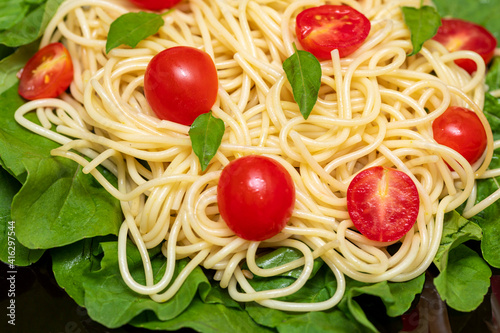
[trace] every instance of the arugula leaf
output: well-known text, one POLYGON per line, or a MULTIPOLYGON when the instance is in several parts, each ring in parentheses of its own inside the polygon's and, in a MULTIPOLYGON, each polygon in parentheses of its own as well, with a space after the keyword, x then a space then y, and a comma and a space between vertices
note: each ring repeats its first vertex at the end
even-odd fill
POLYGON ((12 47, 16 47, 28 44, 38 39, 43 33, 49 21, 53 16, 60 5, 65 0, 48 0, 46 1, 24 1, 31 5, 20 21, 19 18, 7 18, 8 13, 0 11, 0 18, 5 20, 4 26, 8 26, 7 22, 10 21, 11 27, 8 29, 0 30, 0 44, 12 47))
POLYGON ((434 283, 439 294, 444 301, 452 308, 459 311, 467 312, 475 310, 483 301, 484 297, 488 291, 490 283, 491 270, 487 264, 477 253, 466 246, 462 244, 449 251, 448 261, 444 270, 434 279, 434 283))
POLYGON ((164 24, 164 20, 160 14, 145 12, 132 12, 124 14, 118 18, 111 24, 106 45, 106 53, 109 53, 112 49, 124 44, 134 48, 139 42, 152 35, 158 32, 158 31, 164 24))
POLYGON ((32 250, 27 248, 20 243, 16 236, 16 223, 11 217, 11 210, 10 203, 21 186, 19 182, 2 168, 0 168, 0 253, 0 260, 6 263, 13 264, 17 266, 27 266, 39 260, 44 252, 43 250, 32 250), (14 244, 9 244, 9 241, 14 241, 14 244))
POLYGON ((437 268, 441 271, 445 270, 448 260, 448 255, 451 250, 461 244, 471 240, 481 240, 482 236, 482 229, 476 224, 463 218, 458 212, 454 211, 447 214, 445 217, 443 232, 440 246, 433 261, 437 268))
POLYGON ((406 312, 410 307, 416 295, 422 292, 425 280, 425 274, 421 274, 420 276, 407 282, 393 283, 385 281, 373 284, 364 283, 350 279, 347 280, 346 293, 338 308, 348 309, 356 320, 372 331, 378 331, 368 319, 359 304, 355 301, 355 297, 365 294, 379 297, 385 305, 388 315, 394 317, 399 316, 406 312))
POLYGON ((199 159, 201 165, 202 171, 205 171, 221 144, 225 129, 224 121, 213 116, 211 111, 197 117, 191 126, 189 131, 189 135, 192 143, 192 147, 194 152, 199 159))
POLYGON ((410 30, 413 49, 409 56, 417 54, 421 49, 425 41, 432 38, 436 34, 438 29, 441 24, 441 18, 435 8, 430 6, 423 6, 419 8, 403 6, 402 10, 405 22, 410 30))
POLYGON ((283 68, 292 87, 293 95, 296 102, 298 103, 300 111, 305 120, 308 118, 318 98, 318 95, 321 84, 321 77, 322 73, 321 66, 317 58, 307 51, 299 50, 295 49, 295 53, 283 62, 283 68))

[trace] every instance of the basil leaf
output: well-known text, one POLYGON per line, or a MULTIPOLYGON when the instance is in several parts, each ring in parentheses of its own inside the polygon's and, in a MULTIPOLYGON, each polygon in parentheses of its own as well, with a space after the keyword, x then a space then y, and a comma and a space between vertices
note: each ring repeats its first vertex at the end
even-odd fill
POLYGON ((225 128, 224 122, 220 119, 213 117, 212 112, 208 112, 197 117, 191 126, 189 133, 191 139, 193 150, 199 159, 203 171, 205 171, 212 158, 214 157, 221 143, 225 128))
POLYGON ((129 13, 123 15, 118 18, 111 24, 106 45, 106 53, 119 46, 124 44, 133 48, 141 41, 150 36, 158 32, 159 29, 164 25, 164 21, 161 15, 153 13, 139 12, 129 13))
POLYGON ((473 311, 482 303, 490 285, 491 270, 485 261, 474 251, 466 246, 462 244, 450 251, 448 261, 445 269, 434 279, 434 283, 439 294, 444 301, 452 308, 459 311, 466 312, 473 311))
POLYGON ((298 103, 300 111, 304 118, 307 119, 316 103, 321 83, 321 77, 322 73, 321 66, 317 58, 309 52, 295 49, 297 50, 294 54, 284 61, 283 68, 292 87, 293 95, 296 102, 298 103))
POLYGON ((420 51, 424 42, 431 38, 436 34, 438 29, 441 24, 441 18, 436 9, 430 6, 423 6, 419 8, 404 6, 402 9, 405 22, 410 30, 413 50, 408 56, 416 54, 420 51))

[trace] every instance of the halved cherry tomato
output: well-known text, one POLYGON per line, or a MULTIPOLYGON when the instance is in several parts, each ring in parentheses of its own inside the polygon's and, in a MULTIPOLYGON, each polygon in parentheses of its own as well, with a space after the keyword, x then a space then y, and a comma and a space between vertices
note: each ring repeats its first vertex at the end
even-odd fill
POLYGON ((52 98, 57 97, 69 87, 73 79, 73 64, 68 50, 60 43, 52 43, 37 51, 33 57, 27 62, 20 75, 20 81, 18 91, 20 95, 26 99, 31 100, 45 98, 52 98))
POLYGON ((471 164, 477 161, 486 149, 487 141, 486 131, 478 116, 472 111, 463 107, 453 106, 447 109, 444 113, 434 120, 432 126, 434 139, 439 143, 453 149, 458 152, 471 164))
POLYGON ((296 34, 300 43, 305 50, 313 54, 319 59, 327 59, 331 57, 331 51, 337 48, 341 57, 345 57, 357 50, 366 39, 371 28, 370 21, 361 13, 349 6, 343 5, 321 5, 323 6, 309 8, 299 13, 296 19, 296 34))
MULTIPOLYGON (((481 26, 474 23, 458 19, 442 19, 442 23, 433 39, 441 43, 451 52, 462 50, 470 50, 479 54, 487 65, 490 62, 493 56, 497 43, 497 41, 493 35, 487 30, 481 26)), ((455 63, 466 70, 470 74, 476 71, 477 67, 476 63, 469 59, 456 59, 455 63)))
POLYGON ((137 6, 141 8, 145 9, 154 10, 152 11, 167 9, 172 7, 179 3, 182 0, 128 0, 137 6))
POLYGON ((223 220, 234 233, 240 237, 248 240, 261 241, 272 237, 280 232, 285 226, 291 217, 295 201, 295 187, 291 176, 283 166, 271 158, 258 155, 249 155, 232 161, 222 170, 217 190, 218 207, 223 220))
POLYGON ((412 227, 416 221, 419 210, 419 195, 416 186, 410 177, 405 173, 396 169, 376 166, 360 171, 352 180, 347 191, 347 206, 349 215, 354 225, 360 233, 372 240, 387 242, 397 240, 404 236, 412 227))
POLYGON ((192 47, 178 46, 164 50, 152 58, 146 70, 144 81, 144 89, 146 98, 152 109, 160 119, 168 120, 189 126, 201 114, 209 112, 216 101, 218 89, 218 78, 215 65, 211 57, 205 52, 192 47))

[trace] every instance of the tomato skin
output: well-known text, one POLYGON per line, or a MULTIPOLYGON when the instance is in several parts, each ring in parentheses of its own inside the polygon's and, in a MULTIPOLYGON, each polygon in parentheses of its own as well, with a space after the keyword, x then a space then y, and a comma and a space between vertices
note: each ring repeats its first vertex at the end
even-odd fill
MULTIPOLYGON (((458 19, 442 19, 442 23, 433 39, 441 43, 451 52, 461 50, 470 50, 479 54, 487 65, 493 57, 497 42, 494 36, 487 30, 483 27, 474 23, 458 19)), ((469 59, 456 59, 455 63, 466 70, 470 75, 477 70, 477 66, 475 62, 469 59)))
POLYGON ((375 166, 359 172, 350 183, 347 193, 347 208, 352 221, 360 233, 372 240, 384 242, 388 242, 397 240, 404 236, 413 226, 416 221, 419 210, 419 197, 417 187, 409 176, 405 173, 396 169, 379 166, 375 166))
POLYGON ((434 120, 432 126, 434 139, 439 143, 453 149, 458 152, 471 164, 475 163, 482 155, 487 146, 487 138, 486 131, 478 116, 472 111, 463 107, 451 106, 444 113, 434 120))
POLYGON ((159 10, 168 9, 174 6, 180 2, 182 0, 128 0, 131 2, 135 5, 141 8, 155 11, 159 10))
POLYGON ((190 126, 199 115, 210 111, 217 98, 218 88, 218 79, 216 67, 211 57, 205 52, 192 47, 178 46, 164 50, 153 57, 146 69, 144 81, 144 90, 146 98, 152 109, 160 119, 168 120, 185 125, 190 126))
POLYGON ((47 45, 36 52, 33 56, 26 64, 21 73, 18 92, 23 98, 30 100, 45 98, 53 98, 57 97, 69 87, 73 79, 73 64, 69 52, 63 44, 59 43, 53 43, 47 45))
POLYGON ((323 5, 321 6, 308 8, 297 15, 296 22, 296 34, 300 43, 305 50, 313 54, 319 59, 327 59, 331 58, 331 50, 338 49, 340 57, 345 57, 357 50, 366 39, 371 28, 371 23, 364 15, 348 5, 323 5))
POLYGON ((246 240, 261 241, 272 237, 280 232, 286 225, 292 214, 295 201, 295 188, 292 178, 285 168, 274 160, 268 157, 257 155, 249 155, 232 161, 222 171, 218 185, 217 192, 218 205, 221 216, 231 230, 238 236, 246 240))

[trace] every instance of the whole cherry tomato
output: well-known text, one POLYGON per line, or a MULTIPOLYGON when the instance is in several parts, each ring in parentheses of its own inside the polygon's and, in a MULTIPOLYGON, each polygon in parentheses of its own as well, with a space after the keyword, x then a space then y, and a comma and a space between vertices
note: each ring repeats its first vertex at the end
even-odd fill
POLYGON ((249 155, 232 161, 222 171, 218 185, 217 191, 218 206, 222 218, 231 230, 240 237, 248 240, 259 241, 270 238, 279 233, 286 225, 292 214, 295 201, 295 187, 291 176, 283 166, 271 158, 258 155, 249 155))
POLYGON ((487 143, 487 137, 485 129, 478 116, 472 111, 463 107, 453 106, 447 109, 444 113, 434 120, 432 126, 434 139, 439 143, 453 149, 458 152, 471 164, 477 161, 481 156, 485 150, 487 143))
POLYGON ((141 8, 155 11, 160 10, 167 9, 172 7, 179 3, 182 0, 128 0, 137 6, 141 8))
POLYGON ((296 34, 300 43, 305 50, 312 53, 319 59, 327 59, 331 57, 331 50, 338 49, 340 57, 345 57, 357 50, 366 39, 371 28, 371 23, 364 15, 353 8, 345 5, 323 5, 321 6, 308 8, 297 15, 296 22, 296 34))
MULTIPOLYGON (((493 57, 497 42, 494 36, 487 30, 481 26, 474 23, 458 19, 442 19, 442 23, 433 39, 438 41, 444 45, 450 52, 461 50, 470 50, 479 54, 487 65, 493 57)), ((456 59, 455 63, 466 70, 470 75, 477 70, 477 66, 475 62, 469 59, 456 59)))
POLYGON ((152 58, 146 69, 144 81, 144 89, 146 98, 152 109, 160 119, 168 120, 189 126, 201 114, 209 112, 216 101, 218 89, 218 78, 215 65, 211 57, 205 52, 192 47, 178 46, 164 50, 152 58))
POLYGON ((405 173, 396 169, 376 166, 360 171, 352 180, 347 191, 347 206, 349 215, 354 225, 360 233, 372 240, 386 242, 398 240, 406 234, 413 226, 416 221, 419 210, 419 194, 416 186, 410 177, 405 173))
POLYGON ((73 64, 69 52, 63 44, 59 43, 52 43, 40 49, 26 64, 21 73, 18 91, 21 96, 29 100, 45 98, 52 98, 57 97, 69 87, 73 79, 73 64))

